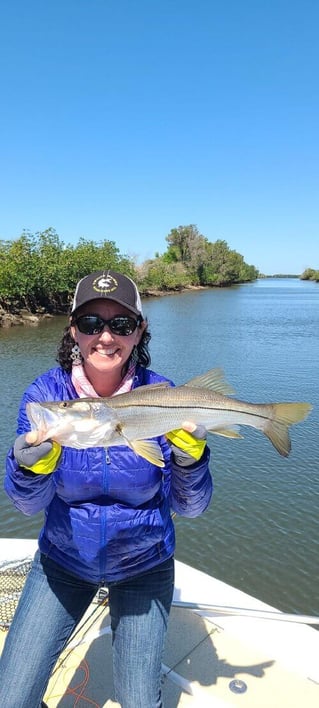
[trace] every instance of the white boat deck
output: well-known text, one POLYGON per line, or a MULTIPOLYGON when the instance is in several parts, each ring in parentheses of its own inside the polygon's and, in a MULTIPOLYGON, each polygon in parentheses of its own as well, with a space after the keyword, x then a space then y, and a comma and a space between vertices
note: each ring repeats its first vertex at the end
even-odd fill
MULTIPOLYGON (((240 616, 226 616, 215 611, 208 615, 207 611, 199 613, 180 607, 174 607, 171 614, 163 664, 164 677, 163 686, 165 708, 213 706, 219 708, 234 706, 247 708, 319 708, 319 632, 305 625, 283 621, 240 616), (245 688, 244 692, 234 692, 231 688, 245 688)), ((86 616, 86 622, 60 658, 49 684, 45 699, 50 708, 99 708, 116 705, 113 692, 110 625, 107 607, 93 603, 86 616)), ((177 562, 175 601, 249 608, 261 613, 273 609, 248 595, 186 565, 177 562)), ((9 557, 9 546, 5 552, 3 539, 0 544, 0 555, 9 557)), ((0 643, 5 637, 5 632, 0 632, 0 643)))

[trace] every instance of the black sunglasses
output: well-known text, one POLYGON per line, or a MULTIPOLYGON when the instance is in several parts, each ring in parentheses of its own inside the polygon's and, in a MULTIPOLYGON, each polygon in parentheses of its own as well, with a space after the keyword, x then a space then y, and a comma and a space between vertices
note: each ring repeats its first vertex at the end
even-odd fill
POLYGON ((126 336, 130 335, 134 332, 141 321, 140 318, 136 320, 134 317, 123 315, 118 315, 108 319, 103 319, 100 315, 84 315, 74 320, 72 324, 76 325, 81 333, 88 335, 93 335, 101 333, 106 325, 114 335, 126 336))

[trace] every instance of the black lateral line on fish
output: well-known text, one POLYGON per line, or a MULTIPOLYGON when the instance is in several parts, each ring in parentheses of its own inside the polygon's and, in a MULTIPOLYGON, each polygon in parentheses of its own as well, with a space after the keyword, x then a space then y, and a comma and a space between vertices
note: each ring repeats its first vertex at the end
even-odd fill
MULTIPOLYGON (((196 410, 207 411, 208 417, 214 412, 219 412, 222 414, 230 414, 256 418, 281 425, 288 426, 295 424, 298 420, 281 419, 276 417, 276 406, 294 406, 296 402, 265 403, 267 404, 257 403, 248 403, 253 408, 246 410, 247 403, 238 399, 230 399, 230 403, 242 405, 243 409, 232 406, 228 407, 222 406, 208 406, 199 402, 195 403, 186 402, 170 403, 170 401, 160 402, 153 401, 151 402, 144 402, 138 401, 131 403, 129 402, 114 406, 120 416, 121 409, 130 408, 139 408, 160 409, 170 411, 168 412, 186 410, 191 418, 191 412, 196 413, 196 410), (265 406, 271 409, 268 414, 264 413, 265 406)), ((235 422, 238 425, 245 425, 244 420, 235 422)), ((235 424, 233 420, 230 425, 235 424)))
MULTIPOLYGON (((163 410, 178 411, 182 409, 191 410, 191 409, 196 410, 208 411, 209 414, 213 411, 220 411, 223 413, 238 413, 244 415, 251 415, 260 418, 270 419, 268 415, 264 415, 259 411, 250 410, 248 411, 244 409, 243 410, 232 407, 218 406, 208 406, 199 402, 197 403, 170 403, 169 401, 161 402, 128 402, 126 403, 120 402, 120 405, 115 405, 114 408, 118 411, 127 408, 159 408, 163 410)), ((251 403, 250 405, 270 406, 270 407, 275 404, 255 404, 251 403)), ((241 400, 236 402, 241 403, 241 400)), ((294 405, 290 403, 287 405, 294 405)))

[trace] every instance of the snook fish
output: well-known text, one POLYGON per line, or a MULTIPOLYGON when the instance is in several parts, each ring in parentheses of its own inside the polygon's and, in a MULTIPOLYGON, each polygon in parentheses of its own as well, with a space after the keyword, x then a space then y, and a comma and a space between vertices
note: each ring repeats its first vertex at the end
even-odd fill
POLYGON ((31 426, 34 445, 50 439, 72 448, 86 448, 95 446, 128 445, 137 453, 160 467, 164 465, 160 447, 157 442, 149 439, 162 435, 182 426, 185 421, 204 425, 210 433, 236 438, 241 437, 235 426, 247 425, 263 432, 269 439, 280 455, 288 457, 291 447, 289 435, 289 426, 304 420, 312 408, 310 404, 297 402, 256 404, 230 398, 231 389, 224 379, 221 369, 213 369, 180 386, 172 387, 164 382, 142 386, 130 392, 107 398, 87 398, 49 402, 28 402, 27 413, 31 426))

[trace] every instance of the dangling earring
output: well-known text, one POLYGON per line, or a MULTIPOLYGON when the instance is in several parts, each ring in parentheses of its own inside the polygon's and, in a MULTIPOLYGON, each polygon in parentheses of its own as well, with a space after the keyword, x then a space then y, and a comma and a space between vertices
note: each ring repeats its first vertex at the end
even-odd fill
POLYGON ((70 356, 72 360, 74 365, 78 365, 82 364, 82 357, 80 348, 78 344, 76 343, 75 343, 72 348, 70 356))
POLYGON ((131 353, 130 362, 131 365, 135 365, 138 362, 139 358, 139 354, 138 349, 136 345, 134 345, 134 346, 131 353))

